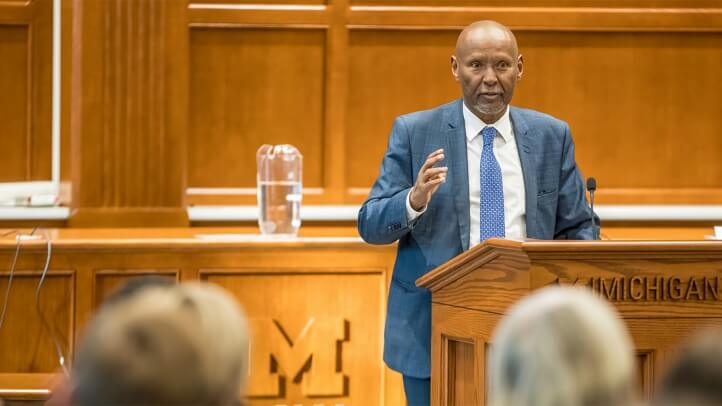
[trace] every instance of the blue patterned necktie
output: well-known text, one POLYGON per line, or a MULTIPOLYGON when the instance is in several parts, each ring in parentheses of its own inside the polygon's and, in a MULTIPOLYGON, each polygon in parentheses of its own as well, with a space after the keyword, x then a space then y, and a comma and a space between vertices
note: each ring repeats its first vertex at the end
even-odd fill
POLYGON ((483 146, 480 163, 480 242, 493 237, 503 238, 505 234, 503 183, 500 166, 493 153, 493 144, 497 131, 492 127, 485 127, 481 132, 483 139, 483 146))

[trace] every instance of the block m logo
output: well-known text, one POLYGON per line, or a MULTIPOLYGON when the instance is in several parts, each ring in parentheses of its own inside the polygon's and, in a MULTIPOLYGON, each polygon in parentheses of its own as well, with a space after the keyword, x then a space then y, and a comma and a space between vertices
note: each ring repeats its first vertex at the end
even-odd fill
POLYGON ((341 369, 341 358, 342 342, 348 340, 347 330, 348 325, 343 318, 321 317, 310 318, 296 339, 290 338, 278 321, 269 319, 251 319, 251 326, 255 338, 252 343, 251 350, 249 393, 250 397, 281 397, 286 392, 284 386, 292 383, 301 383, 301 389, 304 396, 345 396, 345 378, 341 369))

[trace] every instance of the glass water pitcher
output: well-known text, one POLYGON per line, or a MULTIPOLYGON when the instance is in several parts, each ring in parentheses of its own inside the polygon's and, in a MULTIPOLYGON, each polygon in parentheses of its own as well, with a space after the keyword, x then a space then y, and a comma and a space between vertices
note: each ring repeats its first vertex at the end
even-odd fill
POLYGON ((293 145, 285 144, 272 146, 267 144, 259 148, 256 155, 257 161, 257 198, 259 210, 259 225, 261 234, 270 236, 289 237, 295 237, 300 227, 300 209, 302 197, 302 155, 293 145))

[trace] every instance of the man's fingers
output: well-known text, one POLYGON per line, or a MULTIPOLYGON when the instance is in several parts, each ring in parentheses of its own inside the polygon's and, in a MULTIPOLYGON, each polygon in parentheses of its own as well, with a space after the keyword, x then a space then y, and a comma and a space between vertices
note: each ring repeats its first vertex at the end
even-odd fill
POLYGON ((420 172, 422 172, 431 167, 435 164, 443 159, 444 159, 443 149, 438 149, 428 155, 426 160, 422 166, 420 170, 420 172))
POLYGON ((432 196, 446 180, 446 176, 438 176, 440 177, 434 179, 428 183, 427 184, 428 188, 429 186, 428 192, 432 196))
POLYGON ((430 190, 436 186, 440 185, 446 181, 446 174, 440 174, 430 179, 424 183, 422 189, 428 192, 430 190))
POLYGON ((445 176, 448 171, 448 167, 437 167, 435 168, 431 168, 425 171, 422 176, 422 181, 427 182, 431 179, 435 177, 440 175, 444 175, 445 176))

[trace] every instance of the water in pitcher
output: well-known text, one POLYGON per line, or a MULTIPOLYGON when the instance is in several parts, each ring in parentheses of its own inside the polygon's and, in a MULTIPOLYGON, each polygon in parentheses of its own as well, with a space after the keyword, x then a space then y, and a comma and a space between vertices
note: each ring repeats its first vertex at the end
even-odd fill
POLYGON ((282 237, 287 236, 295 236, 301 224, 300 215, 300 208, 302 197, 302 183, 297 181, 259 181, 257 182, 258 188, 258 195, 260 212, 259 217, 259 224, 262 234, 267 235, 274 235, 282 237))

